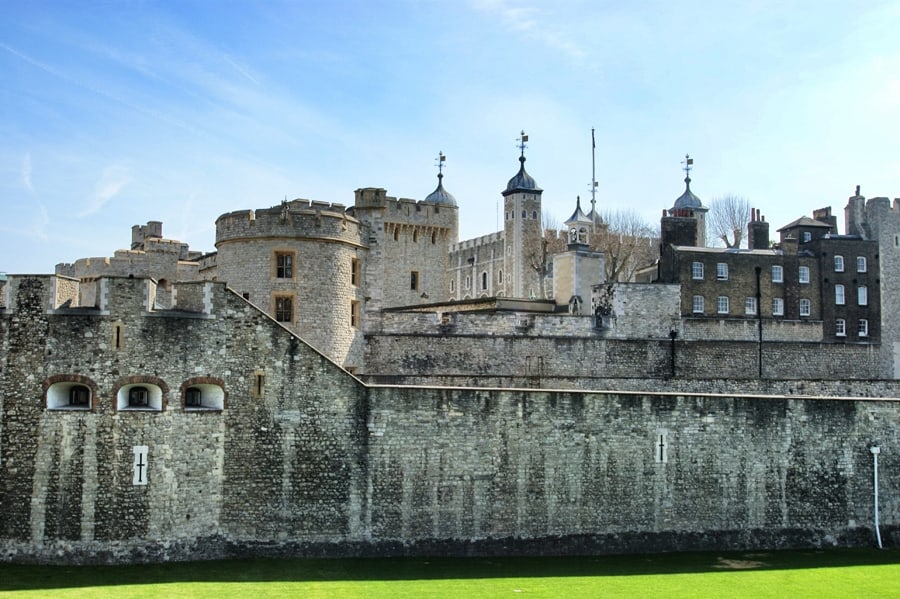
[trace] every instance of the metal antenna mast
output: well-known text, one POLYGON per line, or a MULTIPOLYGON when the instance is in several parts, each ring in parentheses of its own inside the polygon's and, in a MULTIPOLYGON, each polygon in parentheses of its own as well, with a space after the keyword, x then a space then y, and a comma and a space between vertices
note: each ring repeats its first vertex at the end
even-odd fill
POLYGON ((593 127, 591 131, 592 137, 592 173, 591 196, 591 204, 592 208, 591 212, 592 228, 592 232, 595 232, 597 215, 596 208, 596 192, 598 184, 597 185, 595 170, 595 151, 596 147, 595 138, 595 130, 593 127))

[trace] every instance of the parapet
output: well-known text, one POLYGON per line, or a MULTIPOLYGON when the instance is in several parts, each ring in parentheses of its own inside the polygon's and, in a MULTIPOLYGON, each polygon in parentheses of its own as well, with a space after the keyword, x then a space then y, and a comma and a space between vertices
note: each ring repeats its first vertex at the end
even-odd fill
POLYGON ((265 237, 341 239, 349 243, 360 243, 360 222, 348 212, 343 204, 296 199, 267 209, 248 210, 232 212, 221 215, 216 221, 216 242, 265 237))
POLYGON ((22 311, 55 314, 99 315, 129 312, 152 314, 160 316, 211 316, 213 312, 213 300, 214 286, 224 287, 224 283, 197 281, 169 284, 164 290, 152 278, 118 277, 103 277, 81 280, 55 275, 13 275, 0 288, 0 296, 10 312, 22 311))

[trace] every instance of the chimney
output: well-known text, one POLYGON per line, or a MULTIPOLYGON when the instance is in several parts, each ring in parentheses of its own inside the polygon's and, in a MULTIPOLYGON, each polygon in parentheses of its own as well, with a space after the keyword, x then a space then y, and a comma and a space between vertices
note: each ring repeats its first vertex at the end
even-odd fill
POLYGON ((769 233, 769 223, 764 220, 759 209, 751 209, 751 221, 748 225, 748 248, 752 250, 757 249, 768 249, 770 246, 769 233))

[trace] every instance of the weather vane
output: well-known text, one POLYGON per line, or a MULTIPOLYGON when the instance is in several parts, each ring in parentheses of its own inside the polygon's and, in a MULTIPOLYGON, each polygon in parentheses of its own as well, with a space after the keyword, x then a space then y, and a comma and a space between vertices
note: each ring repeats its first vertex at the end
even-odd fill
POLYGON ((686 153, 685 159, 682 163, 684 166, 684 170, 687 178, 689 178, 689 174, 693 163, 693 159, 686 153))
POLYGON ((441 152, 440 150, 439 155, 436 159, 437 163, 436 166, 438 166, 439 170, 439 175, 442 174, 442 170, 444 163, 446 160, 446 155, 444 155, 442 151, 441 152))
POLYGON ((524 156, 524 149, 527 147, 526 142, 528 141, 528 137, 525 133, 523 129, 520 134, 521 136, 517 141, 519 142, 518 146, 521 152, 521 155, 524 156))

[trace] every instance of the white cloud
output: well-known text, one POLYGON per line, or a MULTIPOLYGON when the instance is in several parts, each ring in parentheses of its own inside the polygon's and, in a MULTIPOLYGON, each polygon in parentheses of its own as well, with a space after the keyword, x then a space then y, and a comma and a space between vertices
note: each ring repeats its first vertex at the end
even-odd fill
POLYGON ((121 165, 112 165, 105 168, 89 199, 89 205, 77 215, 81 217, 94 213, 101 209, 106 203, 118 195, 121 190, 132 181, 132 177, 128 168, 121 165))

